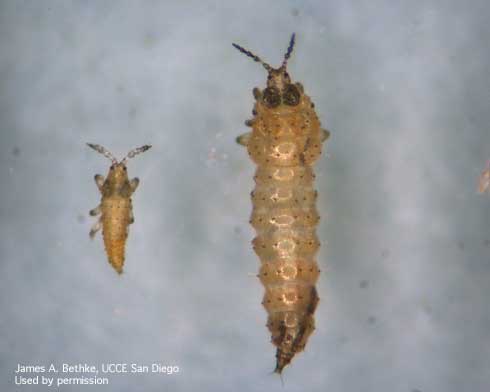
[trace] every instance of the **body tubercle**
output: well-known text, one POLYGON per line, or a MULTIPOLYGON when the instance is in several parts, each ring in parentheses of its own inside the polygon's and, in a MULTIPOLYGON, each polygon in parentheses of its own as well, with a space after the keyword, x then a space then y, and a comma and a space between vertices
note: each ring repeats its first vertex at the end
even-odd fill
POLYGON ((134 221, 131 196, 138 186, 139 182, 138 178, 129 179, 126 164, 127 160, 138 154, 148 150, 152 146, 146 145, 130 151, 125 158, 119 161, 107 150, 102 146, 88 143, 89 146, 106 157, 110 159, 112 163, 106 178, 98 174, 94 177, 97 186, 102 196, 100 205, 90 211, 90 215, 94 216, 101 215, 90 231, 90 237, 94 238, 95 234, 101 229, 108 260, 115 270, 120 274, 122 273, 125 259, 125 246, 128 235, 129 227, 134 221))
POLYGON ((249 155, 257 166, 254 178, 256 186, 251 195, 253 208, 250 222, 256 231, 256 236, 253 241, 254 250, 260 259, 261 265, 258 276, 265 288, 265 293, 262 303, 268 314, 267 326, 271 332, 273 344, 277 347, 275 372, 280 373, 296 354, 303 350, 314 328, 314 313, 319 299, 315 286, 320 272, 315 257, 320 244, 315 231, 320 217, 316 209, 317 193, 313 185, 315 176, 311 167, 321 154, 322 143, 328 138, 329 132, 321 128, 313 104, 300 83, 293 83, 285 68, 294 45, 294 33, 280 69, 274 69, 247 50, 235 44, 236 48, 264 66, 268 72, 267 86, 264 90, 254 89, 255 102, 252 119, 246 121, 246 125, 251 127, 252 131, 238 137, 237 142, 247 147, 249 155))

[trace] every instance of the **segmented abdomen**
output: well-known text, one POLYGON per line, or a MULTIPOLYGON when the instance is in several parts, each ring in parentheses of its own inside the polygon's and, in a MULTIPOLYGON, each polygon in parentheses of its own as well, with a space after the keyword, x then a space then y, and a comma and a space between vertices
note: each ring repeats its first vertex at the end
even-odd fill
POLYGON ((103 233, 104 243, 109 262, 118 273, 122 273, 125 256, 125 245, 128 234, 128 229, 130 222, 131 211, 132 207, 130 198, 112 197, 102 199, 102 213, 103 233))
POLYGON ((318 300, 315 285, 320 272, 314 256, 320 246, 316 233, 316 228, 319 218, 315 205, 317 194, 313 187, 314 175, 311 165, 321 153, 322 133, 319 122, 308 101, 305 96, 308 105, 293 111, 272 113, 261 109, 253 121, 253 132, 248 145, 249 153, 258 166, 255 176, 256 187, 252 193, 253 210, 250 222, 258 234, 253 241, 254 249, 261 261, 259 277, 265 288, 263 304, 268 313, 268 327, 272 335, 272 342, 277 348, 277 372, 281 372, 297 352, 301 352, 314 328, 313 316, 318 300))

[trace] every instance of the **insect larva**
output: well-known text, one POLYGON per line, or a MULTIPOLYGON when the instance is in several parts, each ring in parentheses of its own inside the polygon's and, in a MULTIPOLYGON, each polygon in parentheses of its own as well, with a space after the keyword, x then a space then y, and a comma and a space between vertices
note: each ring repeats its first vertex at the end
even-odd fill
POLYGON ((303 91, 301 83, 292 83, 286 69, 294 44, 295 35, 293 33, 282 64, 278 69, 273 68, 251 52, 233 43, 233 47, 262 64, 268 73, 267 86, 263 91, 254 87, 253 92, 256 101, 253 111, 254 117, 245 123, 253 130, 238 137, 237 142, 247 147, 250 157, 258 166, 254 177, 256 184, 252 197, 253 209, 250 222, 258 234, 253 241, 253 247, 261 262, 259 277, 265 288, 265 295, 262 303, 269 314, 267 325, 272 335, 272 343, 277 347, 275 372, 280 374, 285 366, 289 364, 296 353, 303 350, 310 335, 314 329, 314 313, 319 299, 315 287, 320 272, 314 257, 320 245, 315 231, 319 218, 315 205, 317 193, 313 187, 314 174, 311 166, 320 157, 322 144, 329 136, 329 132, 321 128, 311 100, 303 91))
POLYGON ((112 163, 105 181, 102 175, 98 174, 94 177, 97 186, 102 195, 101 203, 95 208, 90 211, 91 216, 101 215, 90 231, 90 237, 93 239, 96 233, 102 228, 102 232, 106 251, 109 262, 118 273, 122 273, 125 256, 125 243, 128 235, 129 225, 134 222, 131 197, 139 183, 139 178, 128 179, 126 164, 127 160, 140 153, 147 151, 152 146, 146 145, 130 151, 119 163, 110 152, 100 145, 86 143, 92 148, 111 160, 112 163))
POLYGON ((479 178, 478 187, 478 191, 479 193, 483 193, 487 190, 490 194, 490 160, 488 161, 487 161, 485 169, 484 169, 479 178))

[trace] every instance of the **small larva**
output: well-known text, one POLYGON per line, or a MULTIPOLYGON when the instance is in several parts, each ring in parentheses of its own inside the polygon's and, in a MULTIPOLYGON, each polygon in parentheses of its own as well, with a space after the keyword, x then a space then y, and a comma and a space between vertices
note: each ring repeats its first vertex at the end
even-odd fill
POLYGON ((479 193, 483 193, 487 190, 490 194, 490 160, 488 161, 487 161, 485 169, 484 169, 479 178, 478 187, 478 191, 479 193))
POLYGON ((105 181, 102 175, 98 174, 94 177, 97 186, 102 195, 102 199, 100 204, 89 212, 92 217, 101 214, 101 216, 90 230, 89 236, 93 239, 96 233, 102 228, 102 232, 106 251, 109 262, 118 273, 122 273, 125 255, 125 243, 128 235, 129 225, 134 222, 131 197, 139 183, 139 178, 128 179, 126 164, 127 160, 140 153, 147 151, 152 146, 146 145, 130 151, 119 163, 110 152, 103 147, 99 145, 87 143, 87 145, 111 160, 112 163, 105 181))
POLYGON ((319 220, 315 205, 317 194, 313 187, 314 174, 311 166, 320 157, 322 144, 329 136, 329 132, 321 128, 313 104, 300 83, 292 83, 286 69, 287 63, 293 49, 295 37, 293 33, 281 67, 275 69, 247 50, 238 45, 233 46, 262 65, 268 71, 267 86, 263 91, 257 88, 252 89, 255 100, 252 119, 244 123, 253 130, 238 137, 236 142, 247 147, 251 159, 258 165, 254 179, 257 185, 251 194, 253 209, 250 222, 258 234, 253 241, 253 247, 261 262, 259 277, 265 288, 263 304, 268 313, 268 327, 272 335, 272 343, 277 347, 275 372, 280 374, 285 366, 289 364, 296 353, 303 350, 310 335, 314 329, 314 313, 319 299, 315 287, 320 272, 314 257, 320 245, 315 230, 319 220))

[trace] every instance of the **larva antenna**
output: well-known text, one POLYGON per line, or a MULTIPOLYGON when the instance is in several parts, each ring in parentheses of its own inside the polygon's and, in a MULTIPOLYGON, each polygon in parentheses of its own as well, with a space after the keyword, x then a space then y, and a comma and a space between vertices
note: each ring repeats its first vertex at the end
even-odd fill
POLYGON ((250 51, 234 43, 232 43, 233 46, 241 52, 250 57, 255 61, 258 62, 260 62, 267 71, 270 72, 272 71, 272 67, 268 64, 266 63, 262 60, 258 56, 254 54, 250 51))
POLYGON ((289 45, 285 54, 283 62, 281 66, 281 68, 286 68, 288 59, 289 59, 294 47, 295 43, 295 33, 293 33, 290 39, 289 45))
POLYGON ((87 145, 96 151, 100 153, 111 160, 113 164, 117 164, 117 160, 112 154, 112 153, 102 146, 97 144, 86 143, 87 145))
POLYGON ((143 146, 136 148, 128 152, 128 153, 125 158, 120 162, 124 164, 125 164, 127 160, 132 158, 139 154, 144 152, 151 148, 153 146, 149 145, 143 145, 143 146))

